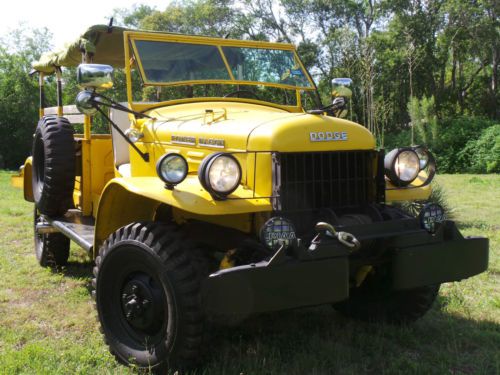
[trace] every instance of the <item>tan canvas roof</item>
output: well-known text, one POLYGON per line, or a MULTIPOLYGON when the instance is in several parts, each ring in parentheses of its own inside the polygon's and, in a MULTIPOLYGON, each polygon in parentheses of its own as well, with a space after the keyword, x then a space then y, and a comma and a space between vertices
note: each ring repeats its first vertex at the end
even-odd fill
POLYGON ((79 38, 72 43, 66 45, 64 49, 43 54, 39 61, 33 63, 33 68, 37 71, 51 74, 55 72, 56 67, 76 67, 82 62, 82 50, 95 54, 92 62, 111 65, 116 68, 124 68, 124 51, 123 32, 129 29, 114 26, 110 28, 106 25, 95 25, 86 30, 79 38))

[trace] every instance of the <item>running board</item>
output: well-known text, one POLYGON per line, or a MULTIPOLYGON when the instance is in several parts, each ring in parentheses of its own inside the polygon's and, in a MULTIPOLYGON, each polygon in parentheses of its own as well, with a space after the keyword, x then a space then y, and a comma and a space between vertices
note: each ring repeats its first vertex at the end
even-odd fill
MULTIPOLYGON (((93 254, 94 233, 95 221, 93 217, 89 216, 83 216, 80 210, 73 209, 68 211, 63 217, 51 218, 44 215, 44 219, 53 228, 62 233, 83 248, 91 255, 93 254)), ((43 227, 39 230, 37 225, 37 229, 41 232, 47 231, 47 228, 43 227)))

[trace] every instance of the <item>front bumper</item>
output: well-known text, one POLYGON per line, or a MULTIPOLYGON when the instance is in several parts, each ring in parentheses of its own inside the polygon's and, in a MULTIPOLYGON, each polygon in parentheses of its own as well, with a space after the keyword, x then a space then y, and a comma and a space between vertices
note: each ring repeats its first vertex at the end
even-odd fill
MULTIPOLYGON (((210 314, 234 314, 246 316, 255 313, 338 302, 349 297, 350 273, 356 254, 334 239, 323 236, 317 245, 308 247, 299 244, 287 252, 281 251, 268 261, 221 270, 210 275, 204 282, 203 289, 205 304, 210 314)), ((362 247, 373 247, 380 255, 380 249, 385 249, 386 262, 391 264, 393 289, 398 290, 465 279, 485 271, 488 265, 489 243, 487 238, 463 238, 453 222, 447 221, 441 224, 435 234, 431 234, 421 228, 417 219, 403 219, 342 228, 342 230, 351 233, 362 243, 362 247)))

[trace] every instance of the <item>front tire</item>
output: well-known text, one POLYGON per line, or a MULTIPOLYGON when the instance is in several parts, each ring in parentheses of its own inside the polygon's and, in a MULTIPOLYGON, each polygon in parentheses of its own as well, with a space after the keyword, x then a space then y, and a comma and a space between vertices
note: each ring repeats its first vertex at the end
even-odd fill
POLYGON ((168 367, 191 367, 197 362, 202 340, 204 322, 201 303, 200 286, 200 278, 189 256, 191 249, 181 230, 177 226, 154 223, 133 223, 119 229, 108 238, 101 248, 94 269, 93 285, 95 289, 96 305, 102 329, 111 352, 120 362, 146 369, 162 370, 168 367))

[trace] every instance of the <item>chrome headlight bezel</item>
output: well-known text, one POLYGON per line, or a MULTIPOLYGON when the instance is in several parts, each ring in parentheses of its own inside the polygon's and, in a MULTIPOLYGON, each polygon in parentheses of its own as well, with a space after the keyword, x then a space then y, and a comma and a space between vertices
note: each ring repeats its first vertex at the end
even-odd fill
POLYGON ((423 146, 415 146, 414 150, 419 158, 420 162, 420 169, 422 170, 429 166, 431 159, 433 160, 432 154, 423 146))
POLYGON ((223 200, 229 195, 235 191, 241 183, 242 176, 242 172, 240 164, 234 155, 227 153, 216 153, 211 155, 210 155, 204 159, 198 171, 198 176, 201 184, 211 195, 214 199, 223 200), (211 171, 217 161, 222 159, 220 158, 226 158, 232 162, 234 162, 236 172, 235 181, 228 189, 221 190, 216 188, 215 181, 211 181, 211 171))
POLYGON ((186 178, 189 171, 188 161, 180 154, 176 153, 167 153, 158 159, 156 166, 157 173, 161 180, 165 182, 167 188, 171 189, 176 185, 182 182, 186 178), (179 162, 182 167, 182 173, 178 178, 173 178, 164 172, 163 167, 167 165, 174 160, 179 162))
POLYGON ((424 186, 429 184, 432 180, 435 174, 436 168, 435 160, 431 152, 425 146, 415 146, 413 147, 406 147, 394 149, 385 156, 384 163, 385 173, 387 177, 391 182, 391 183, 397 187, 405 187, 409 185, 419 177, 423 182, 419 186, 424 186), (415 165, 416 174, 414 175, 412 179, 404 180, 400 178, 400 174, 396 170, 396 162, 398 161, 398 157, 405 152, 414 153, 419 166, 415 165), (427 176, 421 174, 422 171, 427 171, 427 176))
POLYGON ((129 140, 133 143, 135 143, 142 139, 144 137, 144 133, 143 133, 139 130, 135 128, 128 128, 130 129, 125 130, 124 134, 126 135, 129 140))
POLYGON ((394 185, 401 187, 402 186, 407 186, 416 179, 420 171, 420 160, 417 153, 411 148, 406 147, 402 148, 395 149, 388 153, 385 157, 384 161, 385 173, 386 175, 394 185), (414 157, 415 164, 414 167, 415 170, 411 176, 411 178, 405 179, 401 179, 401 171, 397 167, 399 158, 405 154, 414 157))

